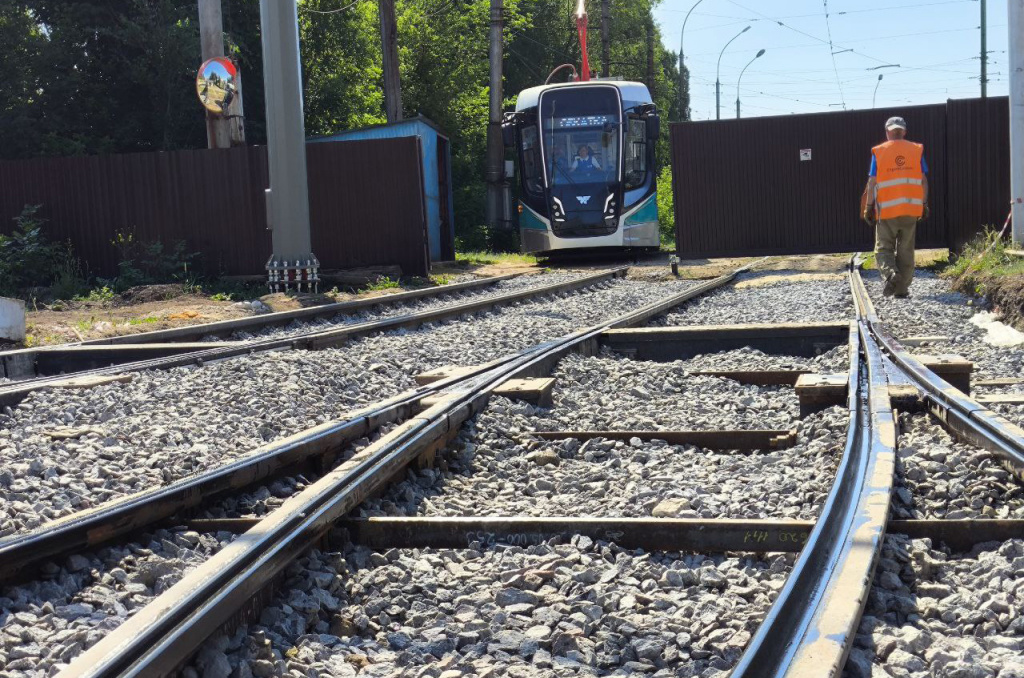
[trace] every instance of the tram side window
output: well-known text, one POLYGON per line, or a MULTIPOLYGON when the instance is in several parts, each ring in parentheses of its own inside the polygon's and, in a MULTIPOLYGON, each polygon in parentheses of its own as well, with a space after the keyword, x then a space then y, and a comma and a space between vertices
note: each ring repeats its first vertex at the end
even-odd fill
POLYGON ((639 188, 645 183, 647 171, 647 143, 646 120, 630 118, 628 122, 626 141, 625 174, 625 186, 627 190, 639 188))
POLYGON ((522 168, 523 180, 526 190, 532 193, 539 194, 543 192, 543 178, 540 157, 538 130, 534 127, 525 127, 521 129, 522 157, 522 168))

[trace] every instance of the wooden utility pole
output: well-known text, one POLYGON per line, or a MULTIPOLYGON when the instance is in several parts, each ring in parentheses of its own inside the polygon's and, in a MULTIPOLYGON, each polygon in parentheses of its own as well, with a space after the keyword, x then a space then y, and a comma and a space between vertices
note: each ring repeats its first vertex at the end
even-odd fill
POLYGON ((487 151, 486 174, 487 189, 486 218, 490 228, 500 227, 503 213, 502 186, 504 171, 504 147, 501 130, 503 93, 502 79, 503 75, 503 0, 490 0, 490 33, 489 56, 490 73, 489 84, 489 120, 487 132, 487 151))
POLYGON ((655 65, 654 56, 655 52, 654 37, 654 28, 653 19, 649 18, 647 22, 647 71, 646 76, 648 88, 653 101, 655 92, 655 65))
POLYGON ((389 123, 402 120, 402 102, 397 37, 397 26, 395 13, 394 0, 378 0, 383 60, 383 72, 386 116, 389 123))
MULTIPOLYGON (((217 114, 207 110, 206 115, 208 148, 227 148, 237 145, 243 145, 245 141, 241 78, 240 71, 236 76, 236 92, 225 114, 217 114)), ((201 41, 201 57, 203 62, 214 57, 226 56, 224 46, 221 0, 198 0, 201 41)))
POLYGON ((609 77, 610 47, 610 0, 602 0, 601 21, 601 77, 605 78, 609 77))

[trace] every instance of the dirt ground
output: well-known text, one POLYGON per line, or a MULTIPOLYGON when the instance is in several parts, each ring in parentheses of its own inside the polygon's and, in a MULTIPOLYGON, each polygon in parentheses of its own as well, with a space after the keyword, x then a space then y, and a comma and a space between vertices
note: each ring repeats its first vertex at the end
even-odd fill
MULTIPOLYGON (((324 304, 385 296, 425 286, 421 280, 411 286, 353 293, 309 294, 255 294, 244 302, 215 300, 206 295, 185 293, 180 286, 162 285, 134 288, 110 301, 61 301, 49 305, 27 306, 27 339, 24 345, 0 344, 0 348, 5 349, 70 343, 111 336, 118 336, 253 316, 259 312, 294 310, 324 304), (254 300, 263 305, 258 311, 251 305, 254 300)), ((503 262, 478 266, 436 266, 431 272, 433 276, 449 276, 456 281, 512 274, 540 274, 544 269, 540 265, 517 262, 503 262)))
POLYGON ((1001 320, 1019 330, 1024 331, 1024 276, 1015 275, 1009 276, 999 276, 986 274, 971 274, 952 280, 953 288, 966 294, 972 294, 982 293, 990 302, 993 310, 1001 320))

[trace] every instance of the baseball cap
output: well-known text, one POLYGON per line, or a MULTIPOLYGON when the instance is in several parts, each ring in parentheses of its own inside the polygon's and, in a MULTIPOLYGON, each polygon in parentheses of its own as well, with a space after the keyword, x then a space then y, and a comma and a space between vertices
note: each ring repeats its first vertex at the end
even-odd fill
POLYGON ((895 116, 888 119, 885 125, 885 129, 888 130, 897 128, 907 130, 907 122, 901 117, 895 116))

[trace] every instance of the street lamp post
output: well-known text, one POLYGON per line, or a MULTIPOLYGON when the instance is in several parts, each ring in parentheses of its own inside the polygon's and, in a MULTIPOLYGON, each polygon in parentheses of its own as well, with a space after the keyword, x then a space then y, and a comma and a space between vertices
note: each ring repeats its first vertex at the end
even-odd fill
POLYGON ((725 51, 730 44, 741 35, 749 30, 752 26, 748 25, 727 42, 720 53, 716 70, 716 119, 721 119, 720 98, 721 89, 720 76, 720 63, 725 51))
POLYGON ((742 70, 737 81, 736 117, 739 120, 741 116, 740 95, 740 85, 743 75, 749 66, 757 59, 764 55, 766 51, 765 49, 761 49, 748 63, 742 70))
POLYGON ((689 120, 689 96, 684 96, 685 84, 685 68, 684 45, 685 27, 690 15, 693 11, 704 0, 697 0, 687 13, 684 19, 681 31, 681 37, 679 57, 679 79, 678 92, 680 112, 681 119, 685 121, 689 120))
POLYGON ((879 74, 874 91, 873 95, 872 104, 872 108, 875 108, 876 97, 879 86, 885 74, 879 74))

